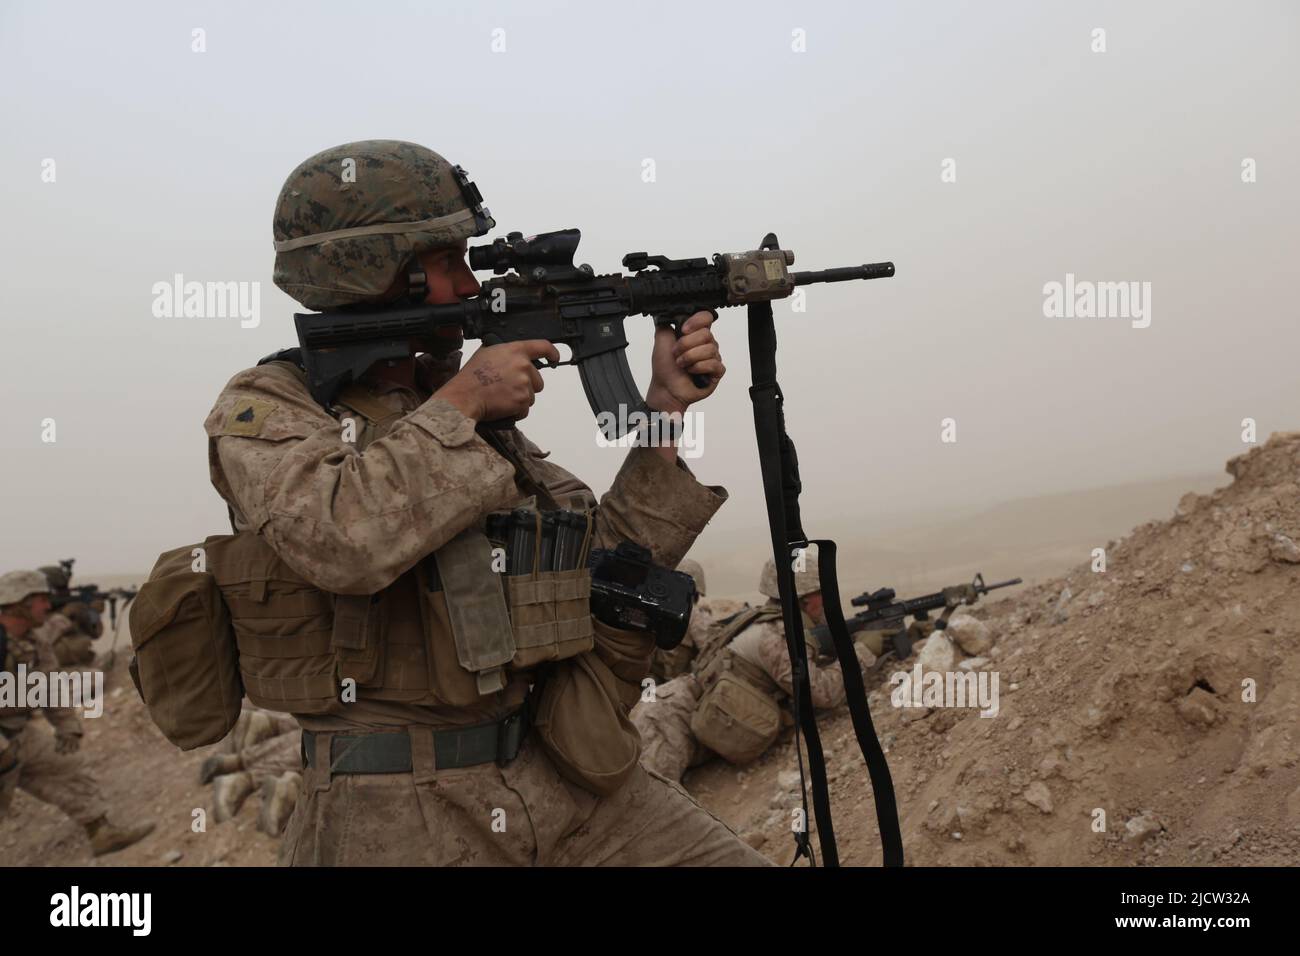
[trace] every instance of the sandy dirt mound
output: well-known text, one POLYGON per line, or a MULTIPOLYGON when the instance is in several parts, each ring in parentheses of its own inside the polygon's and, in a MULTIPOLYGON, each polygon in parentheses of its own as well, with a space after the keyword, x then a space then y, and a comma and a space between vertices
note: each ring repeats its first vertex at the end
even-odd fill
MULTIPOLYGON (((1146 523, 1118 542, 1106 543, 1106 571, 1098 573, 1088 560, 1063 577, 973 610, 995 640, 985 668, 1000 675, 1000 712, 981 719, 974 710, 894 708, 889 685, 872 692, 872 715, 886 748, 898 795, 908 862, 917 865, 1242 864, 1293 865, 1300 861, 1300 768, 1296 767, 1300 698, 1300 433, 1287 433, 1227 463, 1233 483, 1209 495, 1184 495, 1171 520, 1146 523)), ((688 775, 687 787, 776 861, 788 862, 794 845, 789 831, 797 781, 793 745, 788 740, 743 772, 716 762, 688 775)), ((822 722, 842 862, 876 865, 881 860, 870 786, 846 715, 822 722)))

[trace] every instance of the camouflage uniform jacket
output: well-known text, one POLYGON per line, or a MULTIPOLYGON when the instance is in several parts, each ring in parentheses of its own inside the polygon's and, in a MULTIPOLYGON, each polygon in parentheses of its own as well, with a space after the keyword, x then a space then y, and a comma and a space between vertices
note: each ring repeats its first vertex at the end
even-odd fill
MULTIPOLYGON (((38 671, 47 674, 60 671, 60 666, 53 648, 39 628, 30 630, 20 638, 11 633, 7 634, 5 660, 1 668, 13 683, 0 699, 0 727, 8 737, 13 737, 24 728, 37 710, 41 710, 56 731, 72 734, 82 734, 81 719, 75 707, 39 708, 24 706, 5 706, 4 703, 17 703, 18 665, 25 665, 25 673, 28 677, 27 692, 31 692, 30 675, 38 671), (11 701, 7 700, 11 691, 15 695, 11 701)), ((50 692, 48 679, 45 691, 50 692)))
MULTIPOLYGON (((743 630, 728 646, 731 652, 760 668, 775 682, 787 698, 793 695, 792 668, 785 638, 783 625, 780 620, 758 622, 743 630)), ((809 646, 808 653, 809 678, 813 707, 819 710, 835 708, 847 703, 840 663, 834 661, 819 665, 814 661, 816 650, 809 646)), ((868 650, 855 643, 855 652, 863 668, 871 666, 875 659, 868 650)))
MULTIPOLYGON (((516 507, 528 496, 516 483, 514 467, 475 432, 475 424, 448 402, 429 397, 438 385, 439 369, 427 355, 417 361, 418 390, 368 376, 361 386, 402 417, 361 451, 343 439, 340 422, 320 407, 292 371, 277 362, 239 372, 225 387, 206 421, 211 481, 229 505, 236 529, 257 531, 288 565, 323 591, 345 594, 376 594, 425 557, 490 512, 516 507)), ((612 547, 626 538, 650 548, 657 563, 674 568, 726 497, 725 489, 702 486, 679 459, 673 466, 648 448, 632 448, 608 493, 601 500, 595 547, 612 547)), ((455 713, 391 702, 357 701, 324 718, 302 718, 303 726, 319 730, 421 724, 459 724, 496 719, 523 700, 529 676, 516 673, 505 689, 474 708, 458 708, 455 713)), ((531 475, 561 505, 594 503, 592 492, 513 428, 502 435, 531 475)), ((613 660, 619 677, 635 686, 648 670, 653 641, 640 635, 616 647, 604 646, 598 633, 596 652, 613 660)))

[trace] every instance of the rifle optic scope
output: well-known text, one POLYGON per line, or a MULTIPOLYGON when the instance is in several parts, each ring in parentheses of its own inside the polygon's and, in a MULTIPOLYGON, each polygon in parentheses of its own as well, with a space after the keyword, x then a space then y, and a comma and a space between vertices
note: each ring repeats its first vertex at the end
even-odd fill
POLYGON ((581 238, 581 232, 577 229, 567 229, 525 237, 519 232, 510 232, 505 239, 498 238, 489 245, 470 248, 468 261, 472 270, 491 269, 494 274, 501 275, 512 269, 522 274, 532 267, 561 265, 572 266, 573 258, 581 238))

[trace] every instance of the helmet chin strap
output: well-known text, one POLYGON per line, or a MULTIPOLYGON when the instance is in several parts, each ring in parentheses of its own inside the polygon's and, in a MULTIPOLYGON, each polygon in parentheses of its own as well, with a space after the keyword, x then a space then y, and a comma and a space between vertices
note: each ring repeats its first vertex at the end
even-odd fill
POLYGON ((417 256, 413 256, 406 267, 407 281, 407 297, 414 303, 422 302, 428 293, 428 286, 426 273, 417 256))

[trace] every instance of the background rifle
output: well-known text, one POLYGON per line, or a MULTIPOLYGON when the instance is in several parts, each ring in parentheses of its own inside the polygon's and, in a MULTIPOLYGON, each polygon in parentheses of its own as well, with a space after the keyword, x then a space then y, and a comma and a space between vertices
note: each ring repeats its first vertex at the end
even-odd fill
POLYGON ((469 265, 476 270, 491 269, 496 277, 484 282, 480 296, 452 304, 410 303, 370 310, 295 314, 300 357, 313 398, 325 406, 376 362, 409 357, 411 340, 431 340, 439 327, 459 326, 466 339, 481 339, 484 345, 541 338, 567 346, 576 365, 588 400, 604 436, 614 440, 650 416, 627 363, 624 318, 642 313, 680 332, 680 325, 694 312, 769 301, 789 296, 797 286, 893 276, 895 266, 889 262, 816 271, 790 272, 795 253, 776 248, 679 260, 640 252, 624 255, 622 265, 635 274, 596 275, 590 265, 574 265, 573 258, 582 235, 577 228, 524 237, 519 231, 469 250, 469 265))
MULTIPOLYGON (((119 587, 104 591, 94 583, 74 586, 69 585, 66 591, 51 592, 51 604, 53 609, 57 610, 70 603, 82 602, 93 610, 95 601, 102 601, 109 607, 110 623, 115 629, 119 605, 123 608, 138 594, 138 588, 119 587)), ((59 560, 59 565, 66 573, 69 581, 73 572, 74 559, 59 560)))
MULTIPOLYGON (((897 600, 895 589, 882 588, 874 592, 866 592, 850 600, 853 606, 867 608, 846 621, 850 635, 865 630, 896 631, 891 636, 892 648, 900 660, 911 654, 913 644, 920 639, 904 628, 904 619, 910 615, 918 621, 928 621, 929 611, 943 609, 943 614, 932 624, 935 630, 945 629, 949 618, 959 605, 974 605, 979 597, 994 590, 1022 583, 1022 579, 1018 578, 986 586, 981 573, 976 575, 970 584, 947 587, 938 592, 911 599, 897 600)), ((819 645, 829 641, 829 634, 824 625, 813 628, 812 635, 819 645)))

